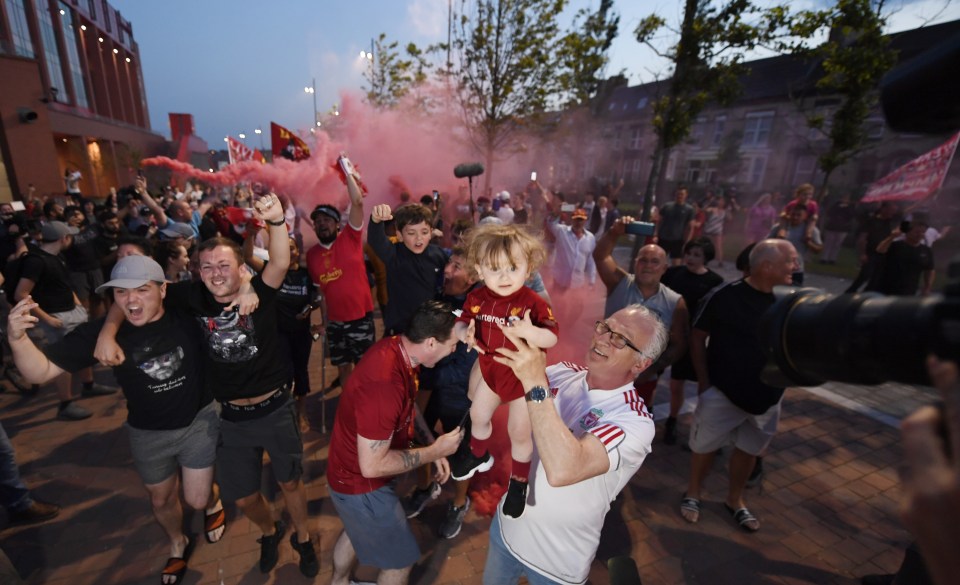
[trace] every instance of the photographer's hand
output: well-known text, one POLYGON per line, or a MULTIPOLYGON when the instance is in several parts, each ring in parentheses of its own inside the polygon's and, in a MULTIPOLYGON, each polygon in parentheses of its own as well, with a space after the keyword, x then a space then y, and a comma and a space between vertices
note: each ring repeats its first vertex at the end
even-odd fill
POLYGON ((941 585, 955 582, 954 577, 960 573, 960 555, 956 554, 956 543, 960 538, 960 388, 957 364, 930 357, 927 361, 931 379, 942 394, 944 407, 941 411, 932 406, 922 408, 905 419, 901 425, 904 463, 901 469, 903 496, 901 503, 901 513, 905 523, 914 535, 935 582, 941 585))

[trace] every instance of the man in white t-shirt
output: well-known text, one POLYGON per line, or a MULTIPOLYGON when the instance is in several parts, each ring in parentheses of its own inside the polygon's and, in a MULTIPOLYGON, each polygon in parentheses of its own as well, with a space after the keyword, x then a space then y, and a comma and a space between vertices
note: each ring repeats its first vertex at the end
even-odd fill
POLYGON ((654 432, 653 420, 633 386, 633 380, 656 359, 666 346, 667 332, 656 316, 643 306, 633 304, 596 323, 584 367, 565 362, 546 368, 545 353, 516 336, 514 328, 503 328, 504 334, 517 346, 518 350, 499 349, 497 361, 511 367, 524 386, 535 446, 525 512, 517 519, 504 515, 499 507, 490 529, 490 542, 483 582, 488 585, 515 584, 523 574, 531 585, 546 583, 584 584, 598 546, 603 522, 610 505, 650 453, 654 432))

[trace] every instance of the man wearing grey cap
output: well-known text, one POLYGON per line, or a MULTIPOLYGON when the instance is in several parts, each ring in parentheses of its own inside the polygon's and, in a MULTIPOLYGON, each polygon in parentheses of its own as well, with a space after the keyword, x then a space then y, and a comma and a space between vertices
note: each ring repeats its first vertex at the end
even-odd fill
MULTIPOLYGON (((123 311, 124 319, 116 340, 129 359, 113 369, 127 400, 130 447, 136 468, 150 497, 155 517, 170 539, 170 555, 162 574, 162 583, 179 583, 185 574, 189 557, 196 543, 194 538, 183 532, 183 511, 179 496, 179 483, 183 486, 184 501, 194 509, 206 509, 205 533, 209 542, 216 542, 224 532, 225 518, 213 477, 219 421, 211 393, 204 385, 202 336, 191 317, 164 308, 167 286, 162 268, 152 259, 144 256, 129 256, 119 260, 111 272, 111 280, 97 288, 97 292, 112 288, 116 305, 123 311)), ((89 367, 96 362, 94 350, 103 319, 83 324, 41 352, 25 334, 41 321, 32 313, 38 306, 32 297, 26 296, 10 311, 8 337, 14 360, 24 377, 32 383, 43 383, 63 374, 89 367)))
MULTIPOLYGON (((55 343, 89 318, 74 290, 69 274, 60 253, 72 244, 72 238, 79 230, 59 221, 52 221, 42 225, 40 245, 29 252, 22 260, 21 277, 16 286, 14 297, 18 302, 31 295, 36 301, 31 312, 38 320, 37 327, 31 330, 31 335, 38 344, 42 346, 55 343)), ((91 416, 90 411, 73 402, 72 379, 71 375, 64 375, 56 378, 55 382, 60 403, 57 417, 66 420, 81 420, 91 416)), ((83 382, 82 396, 94 396, 112 394, 115 390, 94 383, 92 369, 84 368, 79 373, 83 382)))

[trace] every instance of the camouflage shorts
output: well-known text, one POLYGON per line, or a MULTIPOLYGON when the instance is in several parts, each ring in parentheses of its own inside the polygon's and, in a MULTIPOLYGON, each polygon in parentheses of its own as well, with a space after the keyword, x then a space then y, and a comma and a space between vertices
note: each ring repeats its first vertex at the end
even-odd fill
POLYGON ((350 363, 357 363, 368 348, 374 343, 375 335, 375 328, 372 313, 367 313, 363 318, 352 321, 344 322, 330 322, 326 328, 328 337, 331 365, 342 365, 350 363))

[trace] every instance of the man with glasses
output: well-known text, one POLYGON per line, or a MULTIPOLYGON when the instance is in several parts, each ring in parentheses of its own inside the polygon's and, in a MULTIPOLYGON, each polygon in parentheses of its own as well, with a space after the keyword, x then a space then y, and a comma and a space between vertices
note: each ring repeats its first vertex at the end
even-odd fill
POLYGON ((663 284, 661 280, 668 267, 668 258, 664 249, 654 244, 643 246, 638 252, 633 275, 619 267, 612 256, 617 240, 624 234, 626 225, 633 222, 634 218, 626 216, 615 222, 600 239, 593 253, 598 272, 607 289, 607 296, 604 315, 608 316, 621 309, 633 304, 643 305, 657 316, 669 333, 669 344, 658 360, 635 381, 635 387, 648 408, 652 410, 652 401, 660 373, 682 355, 685 350, 689 325, 689 311, 681 295, 663 284))
POLYGON ((545 353, 516 335, 515 330, 506 326, 502 331, 518 349, 498 349, 497 361, 511 368, 523 385, 535 444, 525 511, 518 519, 504 515, 500 506, 490 529, 490 542, 483 582, 487 585, 516 583, 523 574, 531 585, 558 582, 576 584, 585 582, 597 550, 604 519, 613 500, 634 475, 650 451, 654 433, 653 419, 633 386, 633 380, 656 360, 668 342, 664 326, 648 308, 633 304, 596 323, 585 360, 585 367, 565 362, 546 367, 545 353))

